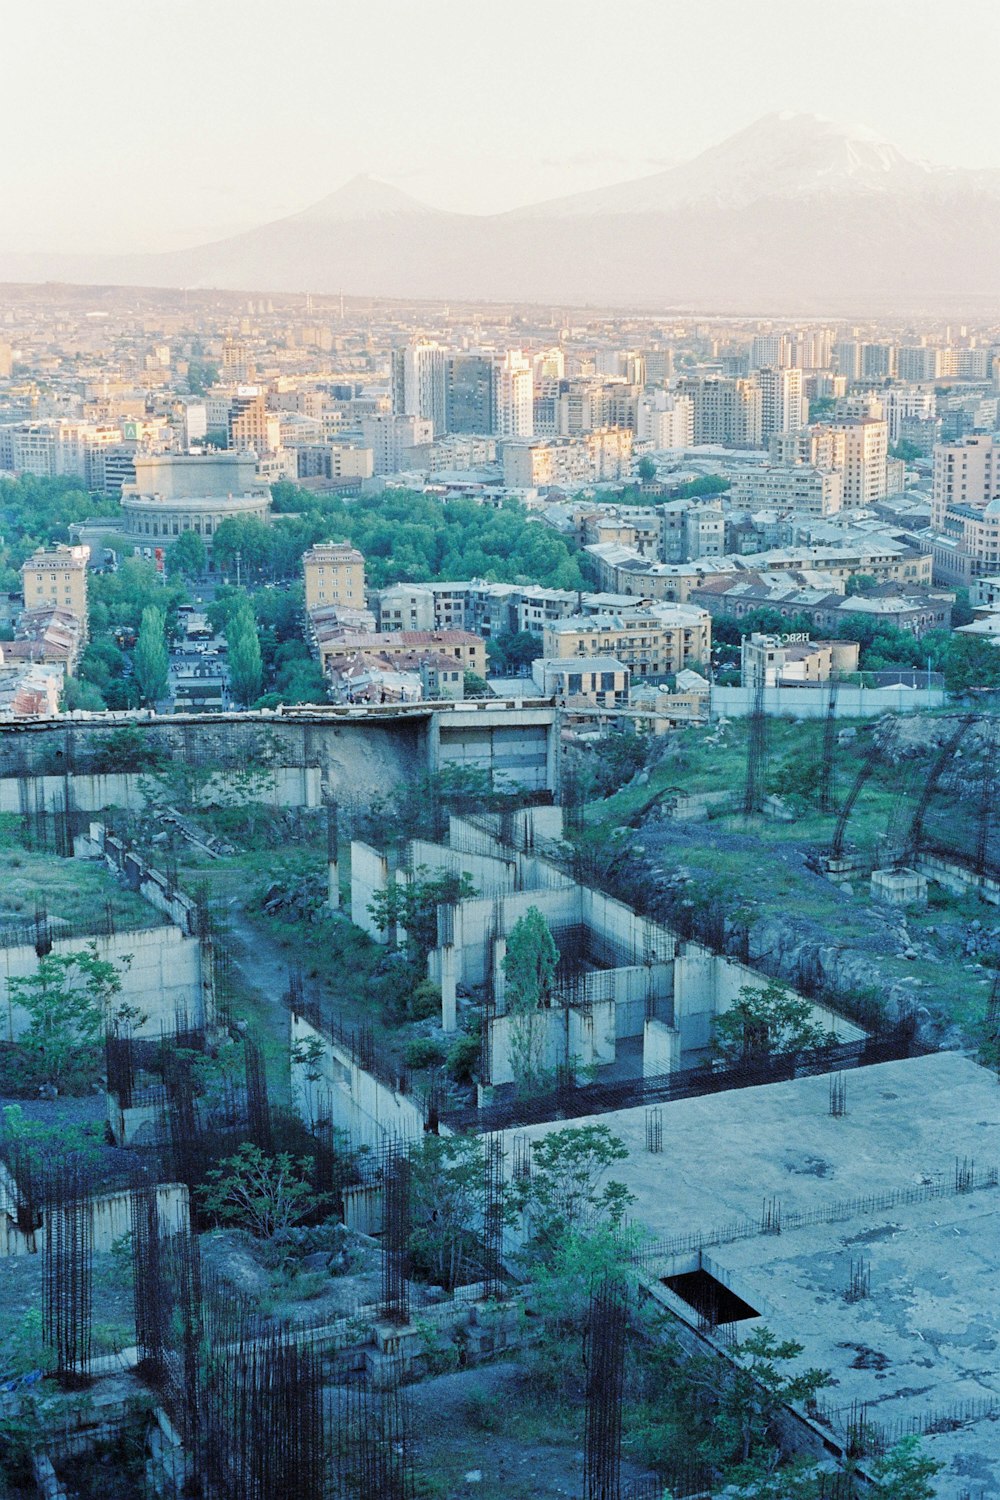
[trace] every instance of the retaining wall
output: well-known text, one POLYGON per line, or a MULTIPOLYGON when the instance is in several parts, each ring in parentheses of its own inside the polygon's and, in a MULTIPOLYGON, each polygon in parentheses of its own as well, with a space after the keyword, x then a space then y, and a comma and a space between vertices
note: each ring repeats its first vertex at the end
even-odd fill
MULTIPOLYGON (((54 938, 52 952, 63 955, 82 951, 90 941, 95 943, 99 957, 116 965, 122 977, 122 989, 117 1001, 137 1008, 143 1019, 132 1028, 135 1036, 154 1038, 177 1029, 178 1018, 186 1026, 203 1026, 210 1021, 211 978, 203 964, 200 941, 174 926, 161 927, 83 938, 54 938), (122 961, 130 955, 132 961, 126 969, 122 961)), ((30 1024, 28 1014, 14 1003, 9 987, 10 979, 31 977, 38 971, 38 957, 32 944, 0 949, 0 1036, 9 1043, 17 1040, 30 1024)))
POLYGON ((360 1067, 347 1049, 331 1039, 304 1018, 293 1014, 291 1021, 291 1041, 292 1049, 291 1082, 293 1107, 311 1128, 318 1120, 328 1118, 334 1127, 345 1132, 353 1150, 364 1145, 377 1150, 387 1139, 419 1139, 424 1129, 423 1107, 415 1100, 399 1093, 360 1067), (295 1061, 297 1052, 318 1041, 321 1048, 316 1062, 295 1061))
MULTIPOLYGON (((94 1252, 107 1252, 131 1230, 131 1194, 127 1189, 95 1195, 90 1199, 94 1252)), ((40 1229, 26 1233, 19 1230, 11 1215, 9 1189, 0 1184, 0 1257, 42 1252, 45 1242, 45 1211, 40 1229)), ((189 1199, 187 1187, 179 1183, 158 1184, 156 1191, 161 1235, 171 1235, 186 1229, 189 1223, 189 1199)))

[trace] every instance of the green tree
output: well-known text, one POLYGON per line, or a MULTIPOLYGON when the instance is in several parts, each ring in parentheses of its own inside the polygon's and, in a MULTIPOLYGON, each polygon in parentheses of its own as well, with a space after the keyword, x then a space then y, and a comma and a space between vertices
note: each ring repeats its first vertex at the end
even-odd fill
POLYGON ((231 692, 238 703, 249 706, 260 697, 263 681, 263 666, 260 642, 252 609, 248 602, 242 601, 227 623, 226 630, 230 684, 231 692))
POLYGON ((633 1197, 623 1183, 605 1177, 614 1163, 628 1159, 628 1151, 623 1141, 603 1125, 567 1126, 532 1141, 531 1174, 513 1184, 513 1203, 524 1216, 529 1235, 526 1247, 529 1257, 536 1254, 551 1261, 561 1245, 574 1236, 588 1237, 603 1228, 619 1230, 626 1210, 633 1197))
POLYGON ((944 1468, 943 1464, 921 1454, 919 1437, 907 1436, 900 1440, 874 1467, 875 1493, 889 1500, 933 1500, 937 1490, 931 1480, 944 1468))
POLYGON ((813 1019, 811 1004, 772 980, 762 991, 750 985, 741 987, 736 1001, 715 1019, 713 1034, 713 1049, 729 1066, 759 1063, 769 1058, 822 1049, 836 1038, 813 1019))
POLYGON ((61 699, 61 705, 64 711, 104 712, 108 706, 107 702, 100 690, 90 682, 80 680, 71 676, 65 679, 61 699))
POLYGON ((512 928, 507 941, 507 949, 503 964, 506 981, 506 999, 508 1008, 534 1010, 550 1004, 555 985, 559 953, 547 923, 538 908, 531 906, 512 928))
POLYGON ((861 573, 852 574, 847 578, 846 589, 846 596, 862 595, 878 585, 878 579, 873 575, 861 573))
POLYGON ((550 1005, 555 986, 559 952, 544 917, 533 905, 516 923, 509 934, 503 963, 506 980, 505 1004, 509 1020, 508 1032, 510 1063, 518 1093, 536 1093, 546 1083, 545 1050, 548 1027, 542 1010, 550 1005))
POLYGON ((901 439, 889 449, 891 456, 901 459, 910 464, 924 456, 923 451, 918 445, 909 440, 901 439))
POLYGON ((390 883, 384 890, 376 891, 368 909, 374 924, 381 933, 396 926, 404 928, 411 959, 417 964, 424 962, 430 950, 437 945, 437 909, 439 905, 450 905, 477 897, 478 891, 468 873, 457 874, 445 871, 430 878, 426 866, 418 866, 409 881, 390 883))
POLYGON ((316 1215, 323 1204, 323 1196, 314 1189, 310 1175, 314 1164, 307 1158, 295 1158, 286 1151, 271 1157, 255 1145, 245 1142, 234 1155, 225 1159, 207 1173, 207 1182, 197 1191, 202 1207, 217 1223, 241 1226, 256 1238, 269 1239, 316 1215))
POLYGON ((71 1070, 82 1075, 94 1070, 99 1060, 99 1041, 107 1024, 135 1022, 139 1013, 121 1002, 122 975, 131 965, 131 955, 120 960, 120 967, 100 957, 96 940, 82 950, 68 954, 49 953, 40 957, 36 973, 8 979, 8 994, 13 1005, 28 1014, 28 1025, 18 1040, 35 1075, 59 1086, 71 1070))
POLYGON ((480 1270, 484 1163, 482 1141, 478 1137, 426 1135, 410 1155, 410 1195, 412 1227, 408 1245, 414 1267, 434 1283, 451 1290, 470 1273, 480 1270))
POLYGON ((466 671, 464 675, 463 689, 465 698, 485 698, 491 696, 490 690, 486 680, 474 672, 466 671))
POLYGON ((153 606, 147 606, 142 613, 141 623, 133 659, 133 668, 143 703, 148 706, 154 706, 166 696, 168 682, 169 660, 165 632, 165 617, 163 611, 153 606))
MULTIPOLYGON (((1000 649, 983 637, 955 634, 950 637, 938 655, 939 669, 944 671, 946 689, 952 694, 963 694, 976 689, 995 689, 1000 687, 1000 649)), ((923 643, 927 645, 929 638, 923 643)))
POLYGON ((639 461, 637 470, 640 481, 644 484, 652 482, 656 478, 657 470, 655 459, 648 455, 644 455, 639 461))
POLYGON ((748 1488, 751 1495, 759 1492, 753 1488, 772 1474, 781 1461, 781 1442, 777 1424, 782 1407, 792 1403, 812 1403, 818 1391, 833 1383, 828 1372, 811 1368, 792 1373, 787 1367, 800 1358, 804 1346, 792 1340, 780 1340, 764 1326, 755 1329, 742 1341, 737 1360, 727 1361, 702 1356, 695 1359, 689 1372, 692 1385, 708 1395, 712 1411, 706 1458, 723 1472, 727 1481, 748 1488))
POLYGON ((640 1243, 640 1232, 632 1228, 613 1228, 603 1223, 587 1233, 573 1231, 558 1240, 546 1257, 533 1257, 527 1267, 526 1301, 539 1332, 526 1346, 524 1353, 528 1383, 540 1392, 565 1401, 569 1395, 583 1396, 583 1366, 580 1356, 589 1322, 593 1289, 605 1279, 615 1281, 626 1295, 628 1312, 635 1319, 637 1302, 634 1296, 638 1280, 633 1256, 640 1243))
POLYGON ((542 654, 542 639, 529 631, 502 631, 486 642, 491 670, 497 675, 515 674, 530 666, 532 662, 542 654))
POLYGON ((168 548, 166 559, 168 573, 194 580, 200 578, 205 572, 207 560, 206 550, 201 536, 192 531, 185 531, 168 548))

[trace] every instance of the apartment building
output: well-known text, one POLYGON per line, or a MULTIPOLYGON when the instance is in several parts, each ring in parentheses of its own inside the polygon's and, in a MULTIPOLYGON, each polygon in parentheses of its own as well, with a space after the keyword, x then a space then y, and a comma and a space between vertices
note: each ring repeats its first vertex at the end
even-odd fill
POLYGON ((628 666, 612 656, 559 658, 540 657, 532 665, 532 678, 542 696, 555 698, 560 706, 576 708, 611 708, 628 706, 631 676, 628 666))
POLYGON ((303 564, 306 610, 310 611, 325 605, 335 605, 356 609, 365 607, 364 556, 348 542, 326 542, 312 547, 303 555, 303 564))
POLYGON ((835 515, 841 509, 843 496, 843 472, 835 469, 821 469, 805 463, 772 465, 735 475, 728 497, 733 507, 786 509, 817 516, 835 515))
POLYGON ((87 571, 91 549, 86 545, 69 546, 61 545, 50 549, 41 549, 26 560, 20 569, 26 610, 49 608, 67 611, 85 624, 87 619, 87 571))
POLYGON ((757 375, 761 396, 761 442, 766 444, 773 434, 797 431, 806 423, 807 407, 803 393, 803 379, 801 369, 793 367, 771 367, 759 368, 757 375))
POLYGON ((672 605, 618 614, 579 615, 546 624, 543 634, 543 657, 561 660, 585 657, 611 657, 627 667, 635 677, 662 677, 710 660, 711 640, 711 619, 706 610, 672 605))
POLYGON ((318 641, 318 647, 324 671, 328 672, 339 663, 362 653, 372 653, 391 658, 409 658, 430 653, 451 658, 459 662, 463 670, 485 678, 487 666, 486 647, 482 637, 465 631, 404 631, 369 634, 351 631, 338 631, 336 636, 318 641))
POLYGON ((751 448, 761 446, 762 421, 761 389, 755 380, 717 376, 681 377, 676 383, 676 394, 690 398, 693 409, 694 444, 715 444, 740 448, 751 448))

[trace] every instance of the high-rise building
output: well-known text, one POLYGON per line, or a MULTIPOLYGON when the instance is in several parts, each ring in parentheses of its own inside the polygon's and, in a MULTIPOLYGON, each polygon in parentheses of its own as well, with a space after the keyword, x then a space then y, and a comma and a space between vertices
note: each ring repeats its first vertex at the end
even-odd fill
POLYGON ((859 342, 849 340, 836 342, 833 346, 832 355, 838 372, 846 376, 849 382, 857 381, 861 375, 861 346, 859 342))
POLYGON ((956 505, 982 511, 990 502, 1000 498, 1000 445, 988 434, 972 434, 957 442, 939 444, 934 448, 931 523, 935 529, 945 530, 945 512, 956 505))
POLYGON ((493 357, 492 420, 489 430, 498 437, 530 437, 533 433, 533 381, 530 361, 518 350, 509 350, 493 357))
POLYGON ((899 347, 897 351, 897 375, 900 381, 911 383, 929 382, 937 378, 939 371, 938 349, 921 345, 899 347))
POLYGON ((758 370, 768 367, 781 367, 786 363, 787 349, 787 341, 785 335, 778 333, 770 333, 756 335, 751 343, 749 357, 749 369, 758 370))
POLYGON ((398 415, 414 416, 432 422, 435 437, 444 434, 447 429, 447 351, 436 342, 421 341, 392 351, 392 387, 393 411, 398 415))
POLYGON ((936 397, 933 388, 922 388, 914 386, 891 387, 881 393, 881 403, 888 426, 888 439, 891 446, 897 444, 901 439, 903 422, 910 418, 928 421, 936 416, 936 397))
POLYGON ((245 343, 231 339, 226 339, 223 346, 222 354, 221 377, 224 382, 230 383, 249 384, 254 381, 256 372, 253 358, 248 347, 245 343))
POLYGON ((693 402, 689 396, 669 394, 662 390, 655 390, 640 397, 637 405, 636 432, 639 441, 648 441, 655 450, 681 449, 691 446, 694 440, 693 402))
POLYGON ((491 357, 485 354, 470 353, 453 355, 448 358, 446 369, 446 424, 449 433, 489 434, 492 430, 494 369, 491 357))
POLYGON ((802 370, 797 368, 764 367, 759 370, 757 376, 761 394, 761 441, 766 444, 772 434, 796 431, 804 425, 807 413, 803 393, 802 370))
POLYGON ((690 398, 693 405, 694 444, 718 444, 743 448, 758 447, 761 443, 761 391, 756 381, 745 378, 729 378, 714 376, 681 377, 676 383, 676 393, 690 398))
POLYGON ((430 420, 412 416, 389 413, 376 413, 361 420, 360 427, 364 447, 372 451, 373 473, 379 475, 396 473, 408 466, 407 451, 433 441, 433 426, 430 420))
POLYGON ((863 343, 860 349, 860 379, 880 381, 890 379, 895 372, 895 346, 885 343, 863 343))
POLYGON ((887 467, 888 429, 885 420, 863 418, 855 420, 834 421, 828 425, 832 433, 843 437, 843 485, 842 504, 844 509, 868 507, 887 494, 887 467))

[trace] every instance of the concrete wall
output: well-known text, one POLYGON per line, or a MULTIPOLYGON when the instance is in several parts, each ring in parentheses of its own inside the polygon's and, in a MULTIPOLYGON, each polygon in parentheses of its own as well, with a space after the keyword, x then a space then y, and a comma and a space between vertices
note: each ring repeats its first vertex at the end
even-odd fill
MULTIPOLYGON (((173 925, 94 937, 100 957, 118 966, 122 979, 121 1002, 138 1008, 144 1019, 134 1027, 134 1035, 158 1038, 163 1031, 174 1032, 179 1016, 186 1025, 201 1026, 211 1019, 206 999, 210 992, 210 977, 203 966, 200 942, 173 925), (127 970, 122 967, 122 960, 130 954, 132 961, 127 970)), ((37 972, 38 960, 33 945, 0 948, 0 1032, 6 1041, 15 1041, 30 1024, 26 1012, 13 1003, 9 989, 9 979, 29 977, 37 972)), ((59 955, 79 952, 88 945, 84 938, 56 939, 52 951, 59 955)))
MULTIPOLYGON (((90 1200, 93 1230, 93 1249, 98 1252, 109 1252, 114 1244, 131 1231, 131 1195, 128 1190, 94 1195, 90 1200)), ((13 1222, 9 1183, 0 1183, 0 1258, 16 1255, 41 1253, 45 1243, 44 1213, 42 1226, 35 1232, 22 1233, 13 1222)), ((189 1222, 189 1204, 187 1187, 178 1183, 158 1184, 156 1191, 161 1233, 165 1235, 175 1234, 186 1228, 189 1222)))
MULTIPOLYGON (((947 699, 943 689, 912 689, 903 687, 867 688, 850 684, 839 684, 834 714, 836 718, 878 717, 884 714, 914 712, 942 707, 947 699)), ((823 686, 815 688, 797 687, 766 688, 764 692, 764 712, 770 715, 798 718, 826 718, 829 708, 829 695, 823 686)), ((756 689, 712 686, 711 693, 711 717, 716 718, 746 717, 753 710, 756 689)))
MULTIPOLYGON (((769 977, 737 961, 716 954, 696 943, 686 943, 678 954, 674 966, 674 1023, 680 1033, 683 1052, 701 1051, 711 1044, 714 1017, 726 1012, 738 1000, 740 988, 748 987, 760 992, 770 983, 769 977)), ((867 1033, 822 1005, 811 1004, 811 1019, 825 1030, 833 1032, 839 1042, 863 1040, 867 1033)))
POLYGON ((336 1129, 344 1131, 354 1149, 364 1145, 376 1149, 388 1139, 420 1139, 424 1126, 423 1109, 417 1101, 394 1090, 359 1067, 347 1049, 336 1043, 302 1017, 293 1015, 291 1019, 292 1052, 291 1081, 293 1106, 310 1128, 320 1119, 329 1118, 336 1129), (316 1040, 321 1044, 322 1051, 316 1063, 295 1062, 296 1050, 316 1040))
POLYGON ((994 905, 1000 905, 1000 880, 987 874, 977 874, 964 865, 935 854, 920 852, 913 861, 917 869, 928 878, 936 881, 950 891, 960 895, 971 889, 975 889, 984 901, 994 905))
MULTIPOLYGON (((580 1007, 555 1007, 536 1011, 531 1018, 538 1042, 532 1048, 538 1069, 554 1074, 559 1066, 572 1065, 578 1079, 582 1082, 582 1070, 589 1066, 610 1064, 615 1058, 615 1003, 609 1000, 592 1006, 580 1007)), ((516 1018, 505 1015, 494 1018, 491 1030, 491 1083, 497 1085, 516 1081, 511 1061, 512 1032, 517 1024, 516 1018)))
MULTIPOLYGON (((140 811, 146 805, 146 792, 152 784, 148 774, 117 773, 93 775, 5 777, 0 780, 0 813, 20 813, 24 796, 31 811, 63 812, 66 805, 66 784, 68 779, 71 809, 91 814, 111 807, 133 811, 140 811)), ((255 793, 254 800, 273 807, 318 807, 321 803, 321 774, 318 767, 275 766, 255 793)), ((233 805, 233 794, 222 774, 208 780, 198 800, 204 807, 233 805)))
POLYGON ((678 1069, 681 1064, 681 1039, 679 1031, 656 1019, 644 1021, 643 1040, 643 1074, 645 1078, 662 1076, 678 1069))
MULTIPOLYGON (((479 898, 461 902, 454 906, 454 943, 456 959, 456 983, 467 986, 483 985, 492 955, 487 953, 487 938, 493 927, 495 916, 499 915, 501 933, 508 933, 520 917, 533 905, 542 913, 550 927, 579 925, 580 919, 580 890, 568 881, 563 888, 516 892, 493 899, 479 898)), ((436 949, 430 954, 428 966, 430 977, 440 983, 440 951, 436 949)))
POLYGON ((595 934, 627 952, 629 958, 636 963, 672 961, 676 950, 676 939, 672 930, 639 915, 623 903, 592 889, 584 887, 581 891, 581 919, 595 934))
POLYGON ((518 865, 523 856, 511 859, 466 852, 423 840, 413 840, 408 847, 413 868, 425 867, 431 877, 439 874, 468 875, 479 893, 491 894, 515 890, 519 886, 518 865))
MULTIPOLYGON (((517 809, 512 816, 512 835, 514 847, 521 849, 541 849, 548 843, 561 841, 564 833, 563 808, 557 804, 517 809)), ((503 847, 500 843, 501 818, 499 814, 490 813, 480 816, 474 824, 470 819, 452 815, 449 821, 449 842, 454 843, 458 837, 464 842, 471 837, 493 843, 498 854, 503 847)))
POLYGON ((279 714, 256 712, 162 717, 140 714, 83 715, 0 727, 0 776, 87 769, 86 761, 120 728, 137 725, 148 735, 151 745, 166 756, 204 763, 217 757, 222 764, 272 763, 292 767, 319 767, 323 792, 336 799, 345 811, 364 807, 391 789, 443 764, 482 764, 492 770, 498 783, 512 783, 558 790, 558 710, 548 702, 514 705, 486 700, 445 706, 302 708, 279 714))

